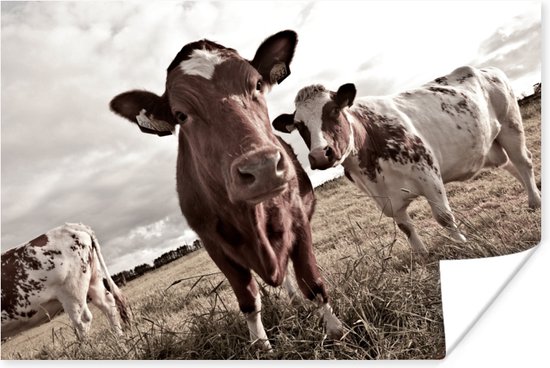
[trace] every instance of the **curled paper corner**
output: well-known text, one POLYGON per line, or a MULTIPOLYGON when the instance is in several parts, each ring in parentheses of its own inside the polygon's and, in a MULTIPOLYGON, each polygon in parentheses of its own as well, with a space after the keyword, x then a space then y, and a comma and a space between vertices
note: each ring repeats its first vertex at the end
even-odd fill
POLYGON ((448 357, 474 326, 527 261, 542 245, 538 245, 527 250, 509 255, 485 258, 457 260, 446 260, 440 261, 440 268, 442 303, 444 321, 446 352, 448 357))

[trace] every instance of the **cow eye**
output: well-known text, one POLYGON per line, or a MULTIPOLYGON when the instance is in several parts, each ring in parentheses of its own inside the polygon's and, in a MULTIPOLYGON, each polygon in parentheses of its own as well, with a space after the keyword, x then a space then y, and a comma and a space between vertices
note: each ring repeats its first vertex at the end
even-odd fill
POLYGON ((263 88, 263 82, 261 79, 257 81, 256 88, 257 91, 261 92, 263 88))
POLYGON ((332 114, 335 116, 339 115, 340 111, 341 110, 337 107, 334 107, 332 110, 332 114))
POLYGON ((178 110, 175 114, 175 117, 177 121, 179 124, 183 124, 187 119, 187 115, 179 111, 178 110))

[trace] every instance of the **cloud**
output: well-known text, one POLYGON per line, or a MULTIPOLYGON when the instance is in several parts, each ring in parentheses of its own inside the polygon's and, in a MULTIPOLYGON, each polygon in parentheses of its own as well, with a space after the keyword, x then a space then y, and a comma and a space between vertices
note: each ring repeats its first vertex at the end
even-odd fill
MULTIPOLYGON (((522 80, 523 77, 532 75, 540 81, 541 63, 541 47, 542 43, 541 34, 541 24, 539 21, 533 22, 527 22, 521 17, 516 17, 510 23, 498 28, 493 34, 482 42, 479 49, 479 56, 470 63, 479 67, 494 66, 499 68, 504 71, 509 78, 514 81, 522 80)), ((516 88, 516 92, 526 88, 527 87, 516 88)), ((532 79, 531 85, 538 80, 532 79)))
POLYGON ((480 55, 488 55, 499 51, 504 48, 519 44, 523 44, 527 42, 540 41, 540 36, 541 26, 540 22, 529 23, 525 24, 523 17, 516 17, 511 24, 498 28, 491 36, 482 42, 479 48, 480 55))
POLYGON ((180 214, 173 214, 146 225, 133 228, 129 231, 109 240, 111 252, 109 256, 116 261, 109 269, 113 273, 124 270, 129 266, 144 263, 152 264, 153 260, 164 252, 175 249, 184 244, 191 244, 198 236, 190 229, 185 220, 180 214))

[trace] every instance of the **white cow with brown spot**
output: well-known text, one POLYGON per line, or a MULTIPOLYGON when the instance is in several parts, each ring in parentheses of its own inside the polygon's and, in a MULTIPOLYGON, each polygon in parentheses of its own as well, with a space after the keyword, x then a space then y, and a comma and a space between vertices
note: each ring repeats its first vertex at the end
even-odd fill
POLYGON ((445 192, 444 183, 470 179, 485 167, 503 167, 519 180, 527 191, 529 208, 539 208, 541 202, 533 171, 530 153, 526 147, 520 109, 508 80, 502 71, 494 68, 477 69, 472 67, 462 67, 416 89, 390 96, 355 98, 356 90, 353 84, 342 85, 335 93, 320 85, 308 86, 299 91, 295 99, 295 113, 279 115, 273 122, 274 129, 287 133, 297 129, 310 150, 309 159, 312 169, 326 169, 340 164, 344 166, 346 176, 365 192, 371 195, 385 215, 393 217, 399 227, 407 236, 413 251, 423 253, 428 252, 416 231, 406 210, 411 201, 418 196, 424 196, 429 202, 435 219, 448 230, 454 240, 461 242, 466 240, 458 229, 445 192))
POLYGON ((67 224, 53 229, 31 241, 2 253, 1 258, 1 328, 2 338, 6 338, 47 322, 63 309, 69 315, 79 337, 84 337, 90 328, 92 315, 87 305, 87 298, 105 314, 115 332, 121 335, 122 331, 119 315, 124 323, 129 323, 129 313, 125 298, 111 278, 104 262, 96 236, 90 227, 82 224, 67 224), (108 288, 102 283, 105 277, 108 288))

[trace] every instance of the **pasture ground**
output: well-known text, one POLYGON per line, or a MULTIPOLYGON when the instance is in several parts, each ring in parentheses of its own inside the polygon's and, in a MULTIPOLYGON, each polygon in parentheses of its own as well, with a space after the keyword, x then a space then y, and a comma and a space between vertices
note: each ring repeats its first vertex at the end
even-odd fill
MULTIPOLYGON (((438 260, 498 256, 525 250, 539 243, 541 230, 540 210, 528 211, 526 193, 518 182, 504 170, 490 170, 465 183, 453 183, 446 185, 449 201, 462 230, 469 241, 465 244, 452 243, 432 217, 429 207, 424 199, 417 199, 410 207, 411 215, 431 254, 424 261, 413 256, 405 239, 391 219, 383 217, 369 198, 343 177, 316 188, 318 203, 313 222, 314 246, 319 265, 326 281, 334 310, 345 325, 346 333, 342 341, 327 341, 323 329, 312 303, 290 303, 283 290, 262 286, 263 321, 274 349, 270 355, 249 344, 247 327, 228 283, 202 249, 130 282, 122 289, 132 305, 134 321, 123 338, 117 338, 109 331, 106 319, 95 307, 91 308, 94 318, 89 339, 78 342, 66 315, 57 316, 51 322, 10 339, 2 344, 2 359, 358 359, 439 359, 445 356, 445 347, 438 260), (194 276, 190 279, 166 289, 173 281, 194 276)), ((540 181, 540 100, 534 100, 522 108, 528 147, 533 155, 536 177, 540 181)))

